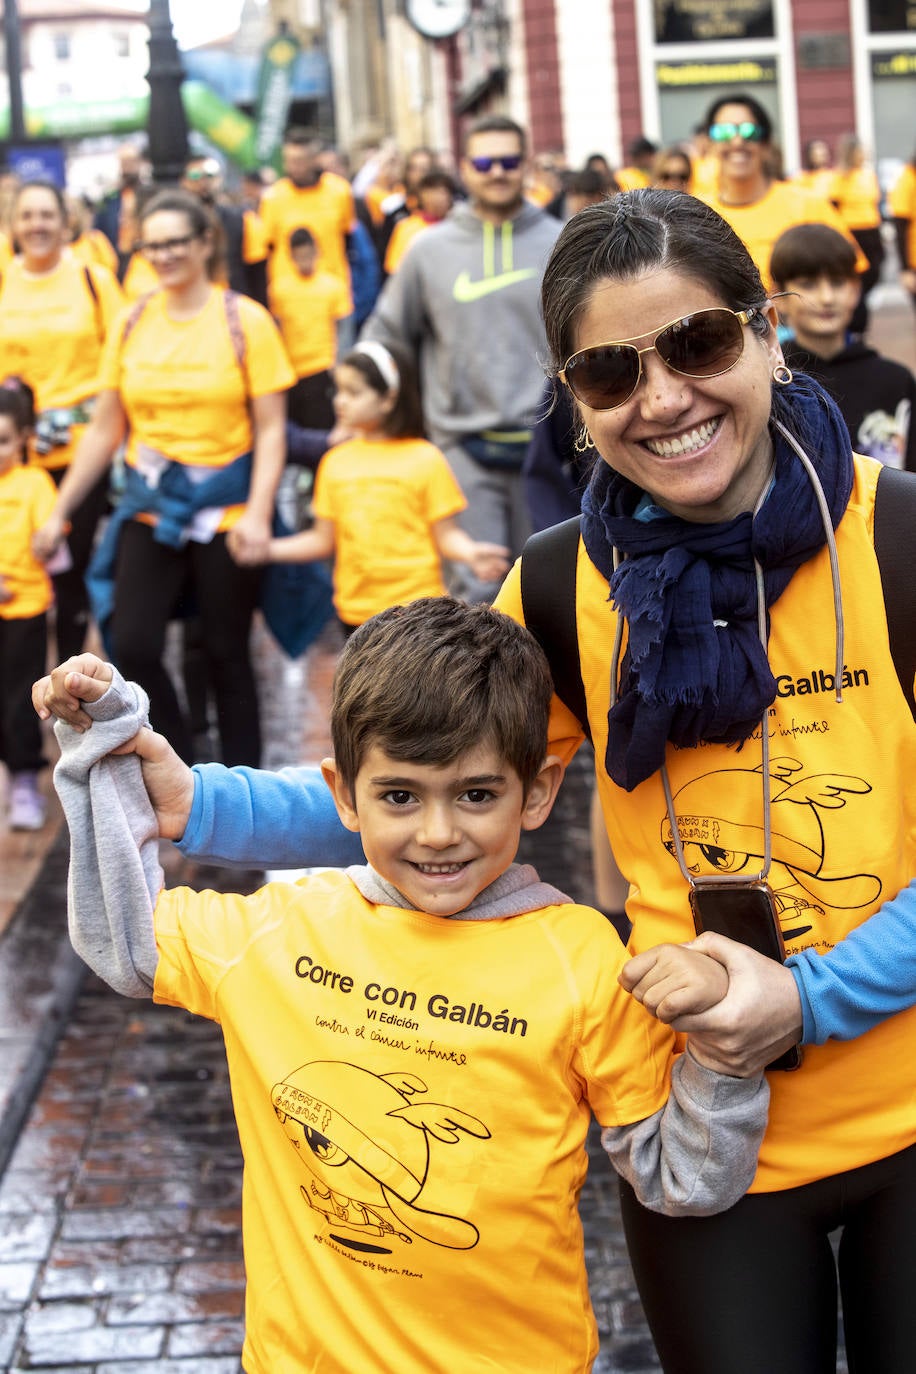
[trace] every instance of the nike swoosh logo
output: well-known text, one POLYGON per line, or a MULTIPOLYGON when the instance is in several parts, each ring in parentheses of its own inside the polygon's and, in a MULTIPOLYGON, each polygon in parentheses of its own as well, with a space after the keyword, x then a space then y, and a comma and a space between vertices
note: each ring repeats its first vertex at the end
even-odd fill
POLYGON ((453 291, 453 299, 459 303, 472 303, 484 297, 504 289, 514 284, 531 279, 537 275, 537 270, 533 268, 514 270, 478 280, 472 280, 468 271, 463 271, 454 282, 453 291))

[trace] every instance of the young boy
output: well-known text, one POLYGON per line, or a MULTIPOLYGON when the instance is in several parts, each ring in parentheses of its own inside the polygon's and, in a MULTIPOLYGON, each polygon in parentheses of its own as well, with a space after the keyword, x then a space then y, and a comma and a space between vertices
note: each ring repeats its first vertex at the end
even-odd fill
POLYGON ((300 227, 289 234, 289 249, 293 268, 272 280, 269 290, 269 306, 276 320, 298 379, 288 396, 288 415, 293 424, 312 429, 330 430, 335 422, 332 402, 333 380, 331 373, 338 351, 338 322, 352 312, 350 293, 342 279, 319 269, 316 239, 308 228, 300 227))
POLYGON ((916 391, 916 379, 906 366, 885 358, 847 332, 861 294, 854 247, 837 231, 824 224, 803 224, 783 232, 774 246, 770 266, 777 292, 788 292, 778 300, 779 313, 795 335, 782 346, 788 367, 811 374, 837 402, 848 426, 854 450, 895 466, 916 471, 916 424, 910 423, 916 391))
MULTIPOLYGON (((331 727, 335 755, 321 766, 345 827, 360 834, 369 864, 268 886, 250 897, 162 889, 155 820, 136 756, 111 751, 141 747, 152 801, 169 766, 167 743, 146 731, 146 698, 101 662, 83 655, 79 691, 93 724, 84 733, 58 723, 62 757, 55 777, 71 831, 70 923, 74 946, 113 987, 214 1018, 223 1026, 245 1166, 243 1221, 248 1283, 244 1368, 251 1374, 319 1369, 331 1374, 427 1374, 431 1371, 585 1374, 598 1351, 576 1205, 586 1166, 584 1139, 594 1110, 610 1157, 647 1205, 671 1213, 706 1213, 730 1206, 751 1183, 768 1104, 763 1080, 720 1078, 686 1053, 675 1061, 672 1033, 618 986, 626 949, 600 913, 574 905, 513 860, 521 832, 545 821, 560 783, 563 767, 545 754, 551 683, 544 655, 525 629, 489 607, 433 597, 384 612, 358 628, 343 650, 335 680, 331 727)), ((722 968, 694 952, 669 947, 674 977, 700 999, 721 996, 722 968)))

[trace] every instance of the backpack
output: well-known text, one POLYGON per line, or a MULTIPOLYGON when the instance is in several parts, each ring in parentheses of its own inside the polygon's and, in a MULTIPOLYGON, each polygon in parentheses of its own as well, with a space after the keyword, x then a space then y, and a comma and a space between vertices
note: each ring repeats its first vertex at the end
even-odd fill
MULTIPOLYGON (((591 740, 581 668, 575 613, 576 572, 580 519, 575 517, 531 536, 524 547, 521 566, 521 594, 525 623, 538 640, 548 659, 556 693, 580 723, 587 737, 591 740)), ((916 529, 916 474, 883 466, 877 481, 874 516, 874 544, 880 573, 891 654, 903 693, 916 723, 914 680, 916 673, 916 578, 913 573, 913 533, 916 529)))

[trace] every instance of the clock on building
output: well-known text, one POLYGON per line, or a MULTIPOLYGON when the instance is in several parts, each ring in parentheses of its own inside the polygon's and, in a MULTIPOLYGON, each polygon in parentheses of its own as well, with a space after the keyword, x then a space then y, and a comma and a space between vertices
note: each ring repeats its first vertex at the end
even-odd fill
POLYGON ((406 16, 416 30, 426 37, 433 39, 447 38, 456 34, 467 22, 470 16, 471 0, 406 0, 406 16))

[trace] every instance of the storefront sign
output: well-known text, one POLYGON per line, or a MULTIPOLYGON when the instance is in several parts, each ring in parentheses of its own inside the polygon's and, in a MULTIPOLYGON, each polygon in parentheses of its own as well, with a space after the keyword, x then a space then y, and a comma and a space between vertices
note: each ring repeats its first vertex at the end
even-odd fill
POLYGON ((676 88, 712 86, 751 86, 765 84, 775 84, 777 77, 775 62, 770 60, 755 61, 656 63, 656 80, 659 87, 676 88))
POLYGON ((654 0, 656 43, 705 42, 720 40, 741 40, 771 38, 775 36, 772 0, 654 0))
POLYGON ((911 51, 889 54, 872 54, 872 74, 874 78, 911 78, 916 72, 916 52, 911 51))

